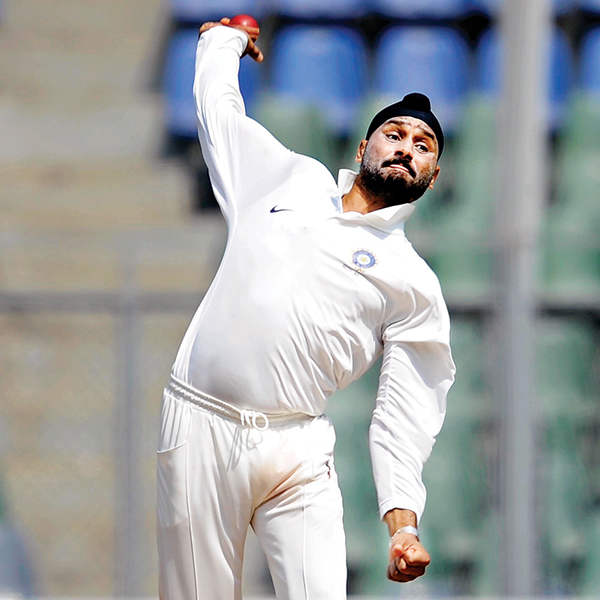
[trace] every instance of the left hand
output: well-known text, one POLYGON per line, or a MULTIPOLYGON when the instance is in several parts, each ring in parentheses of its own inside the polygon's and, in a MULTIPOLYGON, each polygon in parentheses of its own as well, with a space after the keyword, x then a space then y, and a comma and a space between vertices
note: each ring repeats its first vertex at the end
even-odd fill
POLYGON ((415 535, 408 533, 399 533, 393 536, 391 542, 387 575, 389 580, 400 582, 406 582, 411 581, 424 574, 426 568, 429 564, 431 559, 427 551, 415 535))

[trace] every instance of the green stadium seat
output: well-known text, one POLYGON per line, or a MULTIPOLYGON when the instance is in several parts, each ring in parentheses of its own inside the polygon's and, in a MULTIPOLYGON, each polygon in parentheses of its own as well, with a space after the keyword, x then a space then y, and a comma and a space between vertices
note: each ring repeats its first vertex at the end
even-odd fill
POLYGON ((600 227, 600 205, 597 200, 600 183, 600 148, 598 141, 600 134, 600 102, 580 94, 573 100, 570 117, 561 140, 556 160, 555 179, 555 201, 547 211, 542 229, 542 250, 541 273, 543 292, 549 299, 567 301, 571 299, 595 300, 600 294, 600 239, 597 233, 600 227))
POLYGON ((259 122, 287 147, 298 153, 310 156, 320 161, 333 171, 337 168, 337 157, 335 144, 318 109, 299 102, 295 103, 287 99, 284 103, 275 95, 266 95, 259 101, 256 111, 256 117, 259 122))
POLYGON ((447 418, 459 420, 478 425, 486 423, 495 416, 488 383, 486 379, 486 347, 483 327, 481 321, 470 318, 454 316, 451 321, 451 344, 453 356, 457 369, 456 378, 448 396, 448 405, 447 418))
POLYGON ((596 597, 600 594, 600 510, 597 509, 584 523, 585 557, 581 576, 577 592, 583 596, 591 598, 596 597))
POLYGON ((471 595, 490 598, 500 596, 502 582, 499 562, 501 533, 501 518, 497 511, 491 510, 486 515, 478 531, 476 561, 472 572, 471 595))
POLYGON ((465 111, 466 116, 457 138, 454 191, 452 199, 436 230, 437 240, 436 249, 431 258, 432 265, 439 277, 444 291, 451 298, 482 299, 489 295, 493 257, 490 242, 490 229, 493 217, 495 146, 495 105, 491 100, 481 97, 472 97, 465 111))
POLYGON ((593 376, 594 359, 596 352, 594 334, 591 324, 584 320, 564 317, 544 317, 536 322, 536 376, 539 407, 538 447, 540 451, 540 504, 538 528, 540 533, 544 560, 542 564, 546 589, 553 593, 571 592, 573 565, 580 563, 584 557, 582 518, 591 501, 592 489, 591 473, 584 459, 585 429, 597 410, 593 376))
POLYGON ((537 394, 540 404, 541 416, 545 422, 571 422, 580 423, 591 417, 596 409, 593 373, 596 350, 596 337, 591 322, 581 318, 548 317, 538 319, 536 323, 536 370, 537 394))
POLYGON ((377 510, 377 498, 372 476, 368 442, 368 431, 377 392, 381 364, 378 360, 375 365, 358 380, 345 389, 337 392, 329 401, 328 412, 335 426, 336 432, 335 462, 344 503, 344 521, 347 543, 347 559, 352 582, 352 594, 372 594, 380 592, 385 586, 385 567, 387 563, 387 529, 380 521, 377 510))

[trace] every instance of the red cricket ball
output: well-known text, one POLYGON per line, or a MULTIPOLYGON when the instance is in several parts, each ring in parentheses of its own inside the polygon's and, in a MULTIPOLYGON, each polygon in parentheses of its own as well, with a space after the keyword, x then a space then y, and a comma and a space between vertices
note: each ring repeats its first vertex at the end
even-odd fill
POLYGON ((252 16, 244 14, 241 14, 233 16, 229 22, 229 25, 237 25, 249 28, 259 28, 258 22, 252 16))

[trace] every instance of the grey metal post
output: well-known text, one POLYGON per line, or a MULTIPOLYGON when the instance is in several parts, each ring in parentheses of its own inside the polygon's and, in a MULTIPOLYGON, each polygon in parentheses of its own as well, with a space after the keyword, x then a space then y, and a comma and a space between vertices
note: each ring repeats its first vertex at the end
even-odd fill
POLYGON ((115 572, 114 592, 116 597, 131 597, 139 595, 141 576, 140 572, 142 519, 140 457, 138 390, 137 382, 138 374, 139 324, 133 265, 129 261, 124 267, 124 286, 120 299, 116 322, 116 378, 117 390, 115 408, 115 463, 116 469, 115 492, 115 572))
POLYGON ((547 95, 546 78, 547 53, 550 24, 549 0, 505 0, 501 17, 501 33, 503 41, 503 88, 499 119, 499 174, 496 217, 498 282, 497 326, 500 374, 500 400, 502 408, 502 507, 503 511, 501 553, 503 592, 509 596, 527 596, 536 593, 538 562, 536 553, 535 502, 535 403, 533 373, 533 335, 535 314, 536 250, 538 229, 545 199, 544 170, 547 149, 543 109, 547 95))

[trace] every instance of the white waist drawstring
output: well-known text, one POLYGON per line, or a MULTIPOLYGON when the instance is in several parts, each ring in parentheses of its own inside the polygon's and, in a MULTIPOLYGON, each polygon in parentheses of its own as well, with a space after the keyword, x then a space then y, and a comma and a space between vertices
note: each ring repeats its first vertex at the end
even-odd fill
POLYGON ((260 431, 264 431, 269 428, 271 423, 280 422, 286 422, 301 419, 314 419, 315 415, 310 415, 303 413, 290 413, 272 414, 268 415, 262 412, 249 409, 240 409, 226 402, 199 391, 172 375, 167 387, 168 390, 184 398, 205 409, 215 413, 235 420, 240 422, 242 426, 251 428, 260 431))
POLYGON ((269 428, 269 419, 264 413, 257 411, 241 409, 240 414, 240 418, 242 426, 249 426, 260 431, 263 431, 269 428), (257 419, 262 420, 262 424, 258 422, 257 419))

